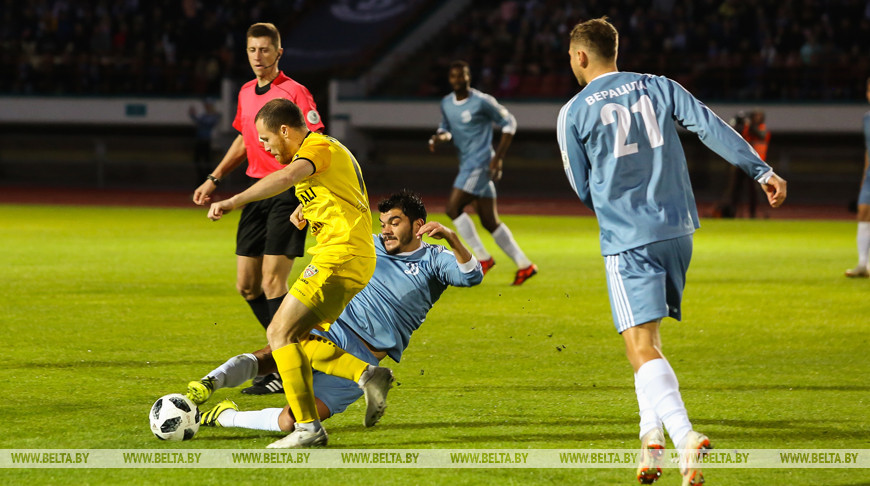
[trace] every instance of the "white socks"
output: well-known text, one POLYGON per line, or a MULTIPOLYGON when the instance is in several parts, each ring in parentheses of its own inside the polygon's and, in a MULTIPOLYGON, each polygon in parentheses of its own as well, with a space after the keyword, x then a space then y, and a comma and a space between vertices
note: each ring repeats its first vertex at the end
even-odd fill
POLYGON ((473 222, 467 213, 463 213, 452 221, 457 232, 462 238, 471 248, 478 260, 483 261, 492 258, 481 241, 473 222))
POLYGON ((654 407, 643 391, 635 373, 635 389, 637 397, 640 417, 640 431, 639 438, 643 438, 646 434, 652 430, 662 428, 662 423, 655 411, 654 407))
MULTIPOLYGON (((472 220, 467 213, 463 213, 452 221, 457 232, 467 244, 471 247, 472 251, 479 261, 489 260, 492 256, 486 249, 483 244, 472 220)), ((514 239, 512 234, 507 226, 502 222, 492 234, 495 241, 498 245, 515 263, 520 270, 529 267, 532 263, 520 248, 514 239)))
POLYGON ((515 263, 519 269, 524 269, 528 267, 532 264, 520 248, 514 239, 511 232, 505 223, 501 223, 492 234, 493 238, 498 245, 515 263))
POLYGON ((858 222, 857 238, 858 258, 858 268, 867 268, 868 262, 868 252, 870 252, 870 222, 858 222))
MULTIPOLYGON (((213 379, 215 390, 226 387, 236 387, 257 376, 259 366, 257 359, 253 354, 248 353, 232 357, 206 376, 213 379)), ((281 431, 278 420, 283 408, 268 408, 263 410, 251 411, 239 411, 231 409, 225 410, 218 416, 217 421, 222 427, 233 427, 277 432, 281 431)))
POLYGON ((257 376, 258 368, 257 358, 253 354, 245 353, 231 358, 214 370, 209 373, 206 377, 211 377, 214 381, 215 390, 226 387, 236 387, 257 376))
POLYGON ((281 408, 268 408, 263 410, 253 411, 238 411, 231 409, 226 410, 219 415, 217 420, 220 425, 224 427, 234 427, 258 430, 280 432, 279 421, 279 417, 283 409, 281 408))
POLYGON ((658 418, 664 425, 673 443, 678 446, 692 429, 685 407, 682 401, 676 376, 668 362, 664 359, 654 359, 643 364, 637 372, 636 377, 636 388, 643 392, 638 394, 639 405, 645 399, 653 408, 658 418))

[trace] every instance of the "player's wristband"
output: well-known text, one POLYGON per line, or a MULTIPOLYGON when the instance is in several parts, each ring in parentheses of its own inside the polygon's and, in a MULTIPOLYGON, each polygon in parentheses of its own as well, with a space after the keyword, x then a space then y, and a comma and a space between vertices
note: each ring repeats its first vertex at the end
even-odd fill
POLYGON ((478 267, 478 261, 474 255, 472 255, 470 261, 463 263, 458 263, 458 266, 461 272, 465 274, 470 273, 478 267))
POLYGON ((212 181, 215 186, 219 186, 221 182, 221 179, 218 178, 211 174, 207 175, 207 180, 212 181))
POLYGON ((765 173, 760 177, 756 180, 763 185, 768 183, 769 179, 774 175, 775 175, 774 171, 771 169, 765 173))
POLYGON ((452 133, 448 131, 440 129, 436 131, 436 136, 440 136, 443 135, 444 137, 443 142, 451 141, 452 139, 452 133))

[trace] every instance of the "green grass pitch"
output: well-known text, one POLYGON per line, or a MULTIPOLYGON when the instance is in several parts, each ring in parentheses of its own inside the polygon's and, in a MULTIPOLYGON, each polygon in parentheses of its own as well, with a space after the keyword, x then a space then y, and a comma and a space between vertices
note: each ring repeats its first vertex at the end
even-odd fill
MULTIPOLYGON (((149 433, 146 416, 152 401, 164 394, 179 391, 230 356, 260 348, 264 333, 235 291, 234 234, 238 212, 215 224, 207 221, 204 209, 170 209, 6 205, 0 208, 0 322, 4 344, 0 362, 0 449, 262 449, 278 435, 238 429, 202 429, 190 443, 162 443, 149 433)), ((525 251, 540 266, 540 273, 521 288, 509 287, 515 268, 486 236, 498 262, 479 288, 448 290, 412 341, 401 365, 390 362, 400 384, 391 391, 387 414, 378 426, 367 431, 362 425, 363 406, 359 402, 326 423, 332 448, 379 448, 512 449, 523 448, 620 449, 638 446, 636 410, 631 371, 611 322, 594 218, 543 216, 503 216, 525 251)), ((706 221, 695 237, 695 250, 684 300, 684 321, 663 324, 664 350, 678 374, 684 399, 696 429, 708 434, 718 449, 870 448, 868 336, 870 331, 870 281, 844 279, 841 271, 855 263, 855 223, 822 221, 706 221)), ((181 470, 177 469, 0 470, 3 484, 240 484, 285 481, 295 484, 636 484, 631 469, 437 469, 181 470)), ((868 484, 867 470, 825 469, 715 469, 707 472, 708 484, 868 484)), ((283 405, 282 396, 252 397, 224 389, 216 397, 232 397, 244 410, 283 405)), ((679 484, 679 472, 668 468, 659 484, 679 484)), ((303 270, 306 257, 295 264, 294 276, 303 270)))

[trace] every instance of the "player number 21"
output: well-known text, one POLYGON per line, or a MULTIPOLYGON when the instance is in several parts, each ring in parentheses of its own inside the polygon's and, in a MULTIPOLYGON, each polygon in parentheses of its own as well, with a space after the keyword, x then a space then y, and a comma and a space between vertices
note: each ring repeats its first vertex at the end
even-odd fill
POLYGON ((651 148, 655 148, 664 144, 661 131, 656 119, 652 103, 648 95, 644 95, 629 109, 622 105, 614 103, 609 103, 603 106, 600 112, 600 116, 603 124, 608 125, 616 123, 616 142, 614 148, 614 157, 617 158, 638 152, 637 143, 626 144, 626 140, 631 127, 632 119, 631 113, 640 113, 644 124, 651 148))

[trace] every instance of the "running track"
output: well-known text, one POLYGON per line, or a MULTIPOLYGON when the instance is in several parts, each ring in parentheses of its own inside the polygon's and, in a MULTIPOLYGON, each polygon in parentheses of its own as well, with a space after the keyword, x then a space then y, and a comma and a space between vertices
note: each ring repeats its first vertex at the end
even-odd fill
MULTIPOLYGON (((191 193, 179 191, 63 188, 41 187, 11 187, 0 187, 0 204, 45 204, 115 206, 176 207, 195 207, 191 200, 191 193)), ((592 212, 587 209, 577 199, 557 199, 537 198, 521 199, 509 198, 499 198, 498 207, 500 214, 586 215, 591 216, 592 212)), ((791 204, 787 203, 779 209, 764 207, 759 211, 761 218, 780 219, 814 219, 855 220, 855 215, 844 205, 809 205, 791 204)), ((444 211, 447 195, 424 195, 424 200, 430 213, 439 213, 444 211)), ((702 217, 710 217, 712 205, 703 203, 698 207, 702 217)), ((370 199, 373 204, 385 194, 373 194, 370 199)), ((218 192, 218 197, 227 195, 218 192)))

